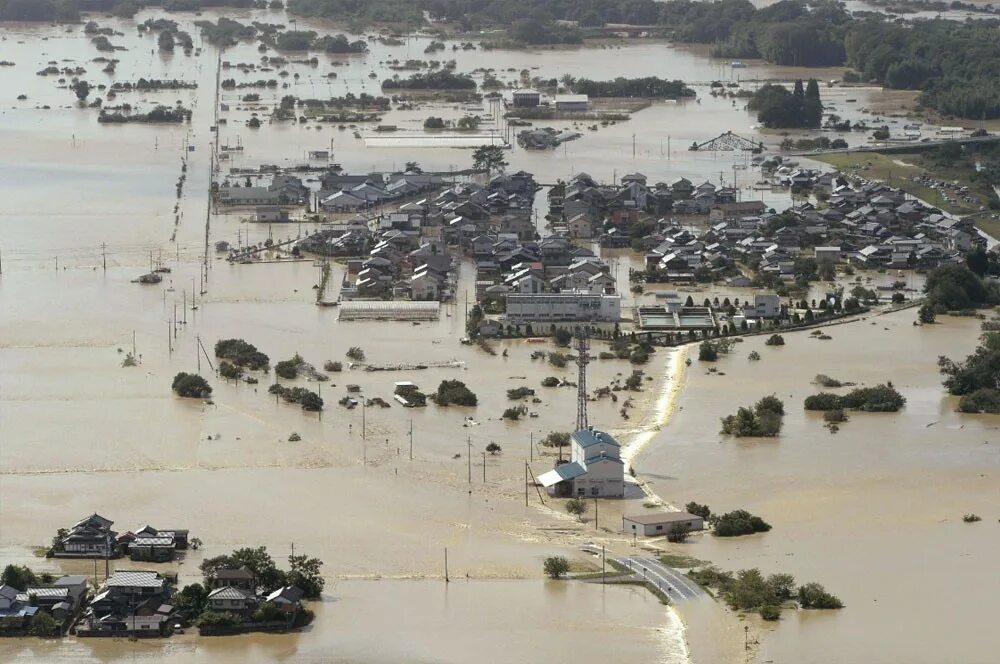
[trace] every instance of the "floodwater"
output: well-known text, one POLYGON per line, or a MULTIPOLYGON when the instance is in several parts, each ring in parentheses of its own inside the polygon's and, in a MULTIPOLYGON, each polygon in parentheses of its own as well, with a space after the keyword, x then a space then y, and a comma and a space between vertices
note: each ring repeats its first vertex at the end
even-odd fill
POLYGON ((785 347, 764 347, 762 337, 749 339, 716 365, 725 376, 709 375, 697 360, 689 367, 675 416, 634 462, 640 474, 662 498, 680 506, 693 499, 720 512, 743 508, 762 516, 774 529, 766 534, 732 539, 697 537, 682 552, 732 570, 757 566, 767 573, 789 572, 801 582, 816 581, 841 598, 847 607, 837 612, 787 612, 760 642, 761 661, 811 663, 838 661, 893 662, 993 662, 1000 647, 991 601, 1000 591, 995 565, 1000 541, 1000 417, 956 414, 955 399, 944 394, 936 368, 937 356, 964 357, 976 345, 979 323, 976 319, 946 319, 934 326, 914 327, 912 310, 825 329, 832 341, 815 340, 806 333, 785 334, 785 347), (810 383, 818 372, 866 385, 890 380, 908 400, 905 409, 895 414, 852 414, 837 434, 828 433, 819 414, 801 410, 804 397, 820 389, 810 383), (772 392, 785 401, 783 434, 775 439, 727 439, 718 434, 719 418, 772 392), (962 515, 972 512, 984 517, 979 524, 964 524, 962 515), (745 359, 752 349, 761 354, 759 363, 745 359))
MULTIPOLYGON (((577 545, 591 540, 627 546, 614 523, 644 500, 601 503, 601 517, 578 522, 524 490, 525 459, 536 476, 555 460, 530 444, 550 431, 571 429, 576 417, 572 388, 540 388, 541 377, 575 375, 529 357, 533 350, 552 350, 551 343, 497 342, 497 356, 459 344, 473 269, 462 266, 458 302, 443 307, 440 320, 429 324, 337 322, 335 309, 314 306, 319 270, 309 261, 231 266, 210 253, 208 279, 192 310, 203 255, 214 107, 216 50, 206 44, 200 57, 154 52, 154 37, 136 35, 133 22, 98 18, 120 31, 117 75, 101 74, 96 51, 78 27, 0 25, 4 58, 17 64, 0 72, 0 181, 4 184, 0 222, 0 559, 62 572, 93 574, 90 562, 42 561, 31 554, 59 528, 97 510, 123 530, 145 525, 189 528, 205 547, 172 566, 185 582, 198 579, 197 562, 240 546, 266 545, 279 561, 292 549, 322 558, 329 585, 313 628, 301 634, 153 642, 4 641, 0 659, 147 659, 226 661, 327 658, 334 651, 346 661, 462 660, 473 642, 503 639, 504 649, 477 649, 479 658, 555 659, 572 642, 581 661, 604 661, 610 651, 638 661, 734 661, 743 630, 715 604, 666 611, 643 591, 540 582, 542 559, 556 553, 578 557, 577 545), (175 372, 212 372, 197 349, 225 337, 244 337, 277 361, 298 353, 318 367, 358 344, 375 365, 458 362, 455 368, 333 374, 320 388, 327 405, 321 419, 267 396, 268 377, 255 386, 212 379, 214 405, 176 399, 168 389, 175 372), (49 62, 87 68, 90 82, 174 77, 197 82, 199 89, 117 95, 142 109, 180 100, 195 113, 189 126, 102 126, 55 78, 34 75, 49 62), (412 380, 428 391, 452 377, 464 380, 480 399, 478 408, 403 409, 391 401, 393 381, 412 380), (536 417, 503 422, 507 388, 533 386, 541 402, 527 404, 536 417), (346 410, 336 404, 350 382, 393 407, 346 410), (159 286, 131 284, 154 260, 173 269, 159 286), (119 366, 133 344, 142 364, 134 369, 119 366), (179 199, 174 188, 186 156, 186 181, 179 199), (454 584, 443 585, 445 547, 454 584), (500 443, 502 454, 482 457, 488 442, 500 443), (403 636, 389 644, 384 636, 388 624, 403 636), (174 311, 185 322, 172 332, 174 311)), ((697 50, 650 42, 610 49, 444 52, 464 71, 493 66, 504 80, 529 67, 534 75, 612 78, 626 59, 633 75, 660 75, 696 81, 701 103, 655 104, 623 122, 591 132, 553 152, 509 151, 511 169, 525 168, 545 183, 583 171, 607 180, 638 169, 655 181, 683 177, 748 184, 757 177, 737 153, 688 152, 687 145, 729 130, 766 141, 742 106, 707 95, 709 80, 736 78, 840 77, 838 71, 795 70, 758 64, 737 71, 697 50)), ((349 130, 309 123, 267 124, 255 131, 243 126, 253 113, 238 98, 249 90, 224 92, 220 143, 243 146, 230 166, 301 163, 309 150, 333 148, 333 159, 350 172, 393 168, 415 159, 427 170, 462 170, 472 163, 467 149, 368 147, 349 130)), ((265 107, 285 94, 313 97, 377 91, 391 58, 423 58, 427 37, 392 48, 373 43, 369 56, 321 57, 320 67, 289 63, 288 88, 260 91, 265 107)), ((620 413, 624 398, 589 403, 590 422, 628 441, 652 434, 663 418, 648 407, 676 396, 679 354, 660 350, 644 369, 650 376, 627 421, 620 413)), ((653 482, 669 501, 694 496, 752 507, 731 485, 739 473, 712 470, 719 459, 691 450, 697 492, 653 482)), ((671 431, 683 427, 714 432, 716 414, 690 425, 688 392, 680 415, 635 463, 639 471, 676 473, 671 431)), ((245 224, 238 214, 212 215, 206 241, 295 237, 312 226, 245 224)), ((462 116, 460 104, 423 104, 415 111, 391 111, 381 122, 417 130, 427 115, 462 116)), ((622 361, 593 361, 587 380, 593 389, 629 375, 633 367, 622 361)), ((857 598, 830 564, 826 573, 800 574, 826 583, 852 606, 834 618, 855 621, 857 598)), ((885 97, 879 90, 823 88, 830 101, 857 97, 852 113, 885 97)), ((637 257, 617 251, 610 259, 627 307, 633 304, 626 275, 637 257)), ((771 656, 796 651, 795 629, 778 629, 771 656)), ((228 49, 220 59, 259 63, 255 44, 228 49)), ((815 620, 808 647, 844 636, 815 620)), ((860 416, 833 438, 816 424, 816 432, 842 445, 862 429, 860 416)), ((226 12, 232 19, 283 21, 281 12, 226 12)), ((276 72, 240 74, 233 68, 222 75, 242 80, 276 77, 276 72)), ((767 542, 792 528, 761 507, 776 525, 767 542)), ((974 336, 968 329, 948 352, 966 351, 974 336)), ((703 379, 692 368, 688 386, 696 396, 703 379)), ((174 17, 200 41, 189 14, 174 17)), ((764 200, 780 208, 789 198, 767 192, 764 200)), ((726 567, 734 554, 721 550, 711 552, 726 567)), ((334 294, 343 275, 338 265, 330 281, 334 294)))
POLYGON ((311 627, 300 633, 243 635, 234 637, 200 638, 190 635, 176 636, 168 640, 70 639, 55 641, 5 639, 0 651, 5 662, 72 661, 247 662, 369 662, 376 664, 405 661, 442 663, 532 661, 561 661, 567 651, 579 654, 608 652, 608 635, 615 634, 615 656, 622 660, 679 664, 686 660, 677 622, 653 596, 642 589, 626 586, 536 581, 464 581, 450 583, 403 581, 346 581, 336 584, 332 598, 311 605, 317 616, 311 627), (677 656, 658 656, 656 651, 677 652, 677 656))

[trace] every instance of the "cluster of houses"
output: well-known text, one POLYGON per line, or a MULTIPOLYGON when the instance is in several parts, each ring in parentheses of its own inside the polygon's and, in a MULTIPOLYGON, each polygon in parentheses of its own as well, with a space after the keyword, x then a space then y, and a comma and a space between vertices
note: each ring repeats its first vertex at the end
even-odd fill
POLYGON ((32 585, 22 590, 6 584, 0 585, 0 633, 19 634, 27 630, 37 613, 42 612, 49 614, 57 625, 61 633, 65 631, 79 612, 87 597, 87 577, 78 575, 68 575, 56 579, 50 584, 32 585))
POLYGON ((249 620, 252 613, 265 603, 270 603, 291 619, 300 609, 304 591, 293 585, 288 585, 269 592, 264 592, 258 585, 258 581, 252 570, 243 566, 238 568, 223 568, 214 571, 206 583, 212 588, 207 597, 207 608, 212 611, 233 613, 245 620, 249 620))
POLYGON ((189 530, 175 528, 159 529, 146 525, 134 531, 127 531, 120 534, 112 529, 114 522, 95 513, 77 522, 70 528, 57 534, 51 553, 52 557, 67 558, 116 558, 125 554, 135 561, 165 562, 172 561, 177 550, 186 550, 189 545, 189 530))
POLYGON ((730 187, 719 187, 707 181, 696 186, 686 178, 678 178, 669 183, 660 182, 650 185, 647 176, 640 173, 626 174, 611 184, 598 183, 587 173, 579 173, 569 180, 552 188, 549 193, 550 218, 553 230, 573 238, 598 240, 605 247, 629 247, 633 237, 630 231, 635 223, 648 216, 655 218, 668 214, 685 215, 707 214, 714 208, 720 206, 734 206, 750 213, 757 212, 761 202, 738 203, 736 190, 730 187))
POLYGON ((471 249, 474 240, 486 235, 512 237, 517 241, 533 239, 538 235, 531 213, 536 187, 533 177, 529 173, 517 172, 495 176, 485 185, 470 183, 453 184, 425 198, 404 202, 394 209, 370 220, 363 217, 326 225, 323 230, 298 244, 299 251, 331 256, 364 256, 348 262, 348 271, 340 293, 342 299, 369 299, 408 298, 412 300, 448 300, 454 296, 455 260, 452 256, 471 249))
POLYGON ((444 185, 444 180, 441 176, 413 172, 393 173, 348 174, 340 171, 329 171, 320 178, 321 187, 317 195, 317 205, 318 211, 329 213, 356 213, 386 205, 402 200, 438 190, 444 185))

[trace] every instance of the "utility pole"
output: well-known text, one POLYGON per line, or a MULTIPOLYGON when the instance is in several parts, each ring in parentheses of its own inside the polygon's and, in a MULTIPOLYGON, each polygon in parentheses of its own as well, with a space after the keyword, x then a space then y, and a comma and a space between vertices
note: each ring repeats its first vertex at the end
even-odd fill
POLYGON ((106 271, 107 267, 106 266, 106 243, 102 242, 102 257, 103 271, 107 272, 106 271))
POLYGON ((200 335, 196 336, 197 345, 196 349, 197 367, 197 371, 200 375, 201 368, 200 370, 200 359, 201 355, 200 340, 200 335))
POLYGON ((133 330, 132 335, 132 346, 133 358, 137 358, 136 349, 136 337, 135 330, 133 330))
POLYGON ((484 485, 486 482, 486 458, 487 452, 483 450, 483 479, 484 485))
POLYGON ((636 136, 634 132, 632 135, 632 155, 633 159, 635 158, 636 154, 636 136))
POLYGON ((445 546, 444 553, 445 577, 446 584, 450 582, 448 568, 448 550, 445 546))
POLYGON ((602 584, 606 583, 606 549, 604 545, 602 545, 602 584))
POLYGON ((525 465, 525 475, 524 479, 525 489, 525 506, 527 507, 529 503, 528 484, 528 463, 526 460, 525 465))
POLYGON ((413 458, 413 423, 411 417, 409 424, 409 457, 411 461, 413 458))
POLYGON ((598 528, 598 501, 597 496, 594 497, 595 513, 595 517, 594 521, 595 525, 595 530, 599 529, 598 528))
POLYGON ((468 483, 471 484, 471 436, 469 436, 467 442, 467 451, 468 473, 468 483))

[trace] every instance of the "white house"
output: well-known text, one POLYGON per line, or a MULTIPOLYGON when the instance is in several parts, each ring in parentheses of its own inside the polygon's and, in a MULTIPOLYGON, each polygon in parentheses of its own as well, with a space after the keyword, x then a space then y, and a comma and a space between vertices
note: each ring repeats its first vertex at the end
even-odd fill
POLYGON ((620 444, 609 434, 590 427, 573 433, 571 437, 571 453, 570 462, 559 465, 554 469, 539 476, 538 480, 553 495, 566 495, 582 497, 624 497, 624 466, 620 456, 620 444))

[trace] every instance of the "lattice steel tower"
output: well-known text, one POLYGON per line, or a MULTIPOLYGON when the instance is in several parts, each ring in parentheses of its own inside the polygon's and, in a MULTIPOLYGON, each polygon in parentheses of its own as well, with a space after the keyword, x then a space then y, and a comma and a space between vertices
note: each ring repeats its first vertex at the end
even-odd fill
POLYGON ((577 355, 578 375, 577 412, 576 431, 582 430, 588 428, 587 405, 586 367, 589 362, 589 352, 590 345, 586 329, 580 328, 577 334, 577 355))

